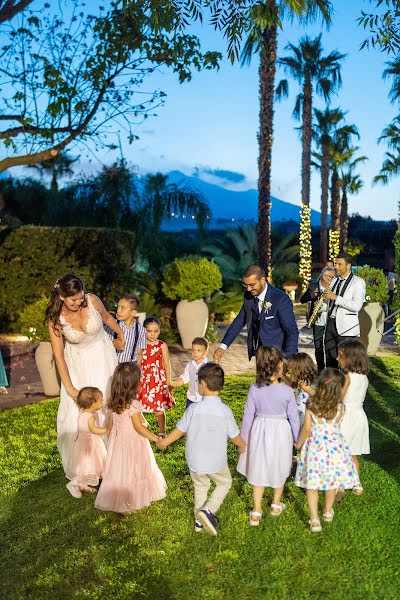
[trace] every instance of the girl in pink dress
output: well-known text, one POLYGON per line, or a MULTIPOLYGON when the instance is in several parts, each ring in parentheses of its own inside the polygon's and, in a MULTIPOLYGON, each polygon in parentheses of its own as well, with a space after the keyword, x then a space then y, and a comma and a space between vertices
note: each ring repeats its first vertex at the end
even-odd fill
POLYGON ((165 411, 175 405, 174 399, 170 391, 169 386, 171 382, 171 372, 168 345, 164 342, 159 340, 161 322, 157 318, 152 316, 145 319, 143 325, 146 330, 147 340, 147 346, 144 351, 141 365, 142 373, 142 379, 138 395, 138 399, 143 406, 144 412, 156 413, 159 430, 159 438, 164 438, 166 424, 165 411))
POLYGON ((97 427, 96 412, 102 409, 103 396, 101 391, 94 387, 84 387, 79 391, 76 402, 80 410, 78 420, 78 433, 73 443, 65 476, 71 481, 66 486, 72 496, 79 499, 82 495, 82 491, 95 492, 94 486, 97 486, 102 476, 105 462, 106 450, 103 440, 100 436, 107 433, 106 427, 97 427))
POLYGON ((111 431, 103 479, 95 503, 95 507, 104 511, 111 511, 127 515, 151 504, 151 502, 163 499, 166 495, 166 482, 156 463, 149 441, 158 442, 158 437, 147 429, 147 423, 142 415, 143 407, 136 399, 141 373, 136 363, 132 362, 125 362, 118 365, 114 374, 111 385, 111 392, 108 407, 111 411, 107 423, 111 431))

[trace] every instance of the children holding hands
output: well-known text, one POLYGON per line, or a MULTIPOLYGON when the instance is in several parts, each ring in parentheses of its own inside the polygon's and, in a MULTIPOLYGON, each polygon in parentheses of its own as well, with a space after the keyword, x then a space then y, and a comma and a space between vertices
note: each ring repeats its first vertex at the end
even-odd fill
POLYGON ((197 337, 193 339, 192 346, 192 360, 188 362, 183 373, 178 380, 172 382, 170 386, 173 389, 181 386, 185 384, 189 384, 186 403, 186 408, 188 408, 192 403, 199 402, 202 398, 198 390, 198 370, 205 364, 209 362, 207 355, 209 347, 209 344, 207 339, 203 337, 197 337))
POLYGON ((236 445, 241 453, 245 451, 245 443, 241 437, 231 409, 220 400, 219 393, 224 387, 224 370, 218 365, 211 362, 202 366, 198 372, 198 390, 202 398, 201 402, 194 403, 189 406, 173 431, 164 439, 158 440, 157 447, 163 450, 186 434, 185 456, 192 480, 194 484, 194 495, 195 531, 199 532, 203 529, 213 535, 217 535, 217 520, 216 513, 222 504, 232 485, 232 478, 227 462, 227 444, 228 438, 236 445), (215 482, 215 488, 209 498, 208 493, 211 482, 215 482))

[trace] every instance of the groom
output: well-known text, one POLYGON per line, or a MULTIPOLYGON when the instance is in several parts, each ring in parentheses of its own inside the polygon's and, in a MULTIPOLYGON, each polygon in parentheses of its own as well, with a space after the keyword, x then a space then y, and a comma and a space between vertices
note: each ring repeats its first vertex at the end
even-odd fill
POLYGON ((247 340, 249 361, 259 346, 274 346, 282 350, 286 356, 297 352, 298 338, 298 330, 294 315, 292 302, 287 294, 267 283, 264 270, 259 266, 253 263, 244 271, 242 284, 245 289, 244 300, 241 310, 228 329, 220 345, 216 350, 213 357, 214 362, 219 363, 225 351, 232 343, 246 324, 248 335, 247 340))

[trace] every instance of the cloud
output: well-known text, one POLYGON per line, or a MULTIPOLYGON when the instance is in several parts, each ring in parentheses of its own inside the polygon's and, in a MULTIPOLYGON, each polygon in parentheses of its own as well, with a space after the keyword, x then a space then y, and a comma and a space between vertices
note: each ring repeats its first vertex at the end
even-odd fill
POLYGON ((213 169, 209 167, 196 167, 193 172, 193 176, 200 178, 203 176, 210 176, 217 179, 227 183, 238 184, 242 183, 246 180, 246 176, 241 173, 228 170, 218 169, 213 169))

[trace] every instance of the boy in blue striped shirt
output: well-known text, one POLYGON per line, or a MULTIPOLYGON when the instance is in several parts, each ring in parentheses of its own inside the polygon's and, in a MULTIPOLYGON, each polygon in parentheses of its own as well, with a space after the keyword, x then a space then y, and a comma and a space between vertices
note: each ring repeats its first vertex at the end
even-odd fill
POLYGON ((107 332, 111 339, 116 350, 119 363, 132 361, 136 362, 140 368, 143 352, 147 345, 146 332, 142 325, 138 323, 137 318, 139 303, 138 298, 126 293, 122 295, 118 303, 116 315, 117 321, 119 325, 124 333, 125 340, 125 344, 121 344, 121 340, 114 339, 114 335, 111 330, 107 332))

